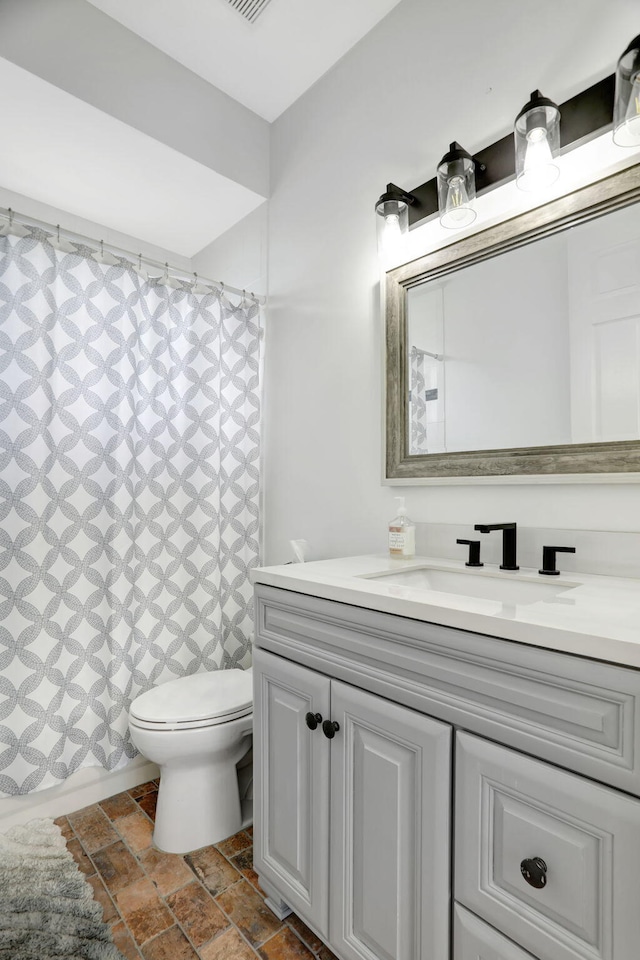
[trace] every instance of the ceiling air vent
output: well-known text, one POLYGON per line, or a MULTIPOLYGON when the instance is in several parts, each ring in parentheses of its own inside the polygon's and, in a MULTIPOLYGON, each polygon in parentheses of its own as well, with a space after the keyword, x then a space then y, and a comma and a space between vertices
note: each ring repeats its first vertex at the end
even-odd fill
POLYGON ((250 23, 254 23, 269 4, 271 0, 227 0, 228 4, 233 8, 245 19, 250 23))

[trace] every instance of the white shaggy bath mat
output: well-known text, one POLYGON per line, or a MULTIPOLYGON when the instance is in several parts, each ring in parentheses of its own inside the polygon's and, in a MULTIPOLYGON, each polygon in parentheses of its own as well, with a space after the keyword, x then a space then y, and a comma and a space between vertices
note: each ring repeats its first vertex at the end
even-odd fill
POLYGON ((40 819, 14 828, 0 836, 0 957, 4 960, 77 960, 124 960, 113 944, 110 929, 102 920, 102 908, 93 898, 92 888, 79 870, 65 843, 59 828, 49 819, 40 819))

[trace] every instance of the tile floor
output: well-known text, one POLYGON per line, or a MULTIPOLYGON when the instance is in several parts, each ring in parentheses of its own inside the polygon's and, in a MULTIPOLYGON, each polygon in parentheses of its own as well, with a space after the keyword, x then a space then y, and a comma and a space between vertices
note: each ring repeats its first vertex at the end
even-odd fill
POLYGON ((157 797, 157 782, 153 781, 56 820, 79 867, 85 873, 104 912, 104 919, 112 926, 114 941, 126 960, 304 960, 336 960, 333 954, 295 914, 280 922, 265 905, 252 862, 252 829, 244 830, 225 841, 182 856, 160 852, 152 844, 153 821, 157 797))

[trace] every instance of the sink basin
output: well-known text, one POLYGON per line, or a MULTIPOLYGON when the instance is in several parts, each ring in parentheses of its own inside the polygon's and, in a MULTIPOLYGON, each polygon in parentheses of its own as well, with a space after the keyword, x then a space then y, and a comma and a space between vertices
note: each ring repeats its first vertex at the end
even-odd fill
POLYGON ((510 605, 524 605, 552 599, 576 587, 578 583, 538 581, 512 574, 495 574, 480 572, 469 572, 425 566, 408 570, 393 571, 368 578, 423 591, 434 591, 499 602, 510 605))

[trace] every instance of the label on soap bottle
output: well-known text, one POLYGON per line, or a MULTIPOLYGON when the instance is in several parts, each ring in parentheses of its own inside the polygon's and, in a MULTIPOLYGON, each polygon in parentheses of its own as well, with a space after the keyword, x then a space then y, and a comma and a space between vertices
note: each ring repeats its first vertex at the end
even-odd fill
POLYGON ((389 552, 391 556, 411 558, 415 555, 415 528, 412 526, 405 527, 397 526, 389 526, 389 552))

